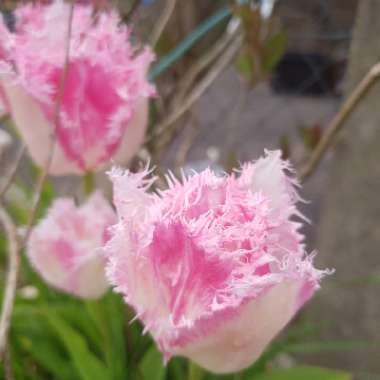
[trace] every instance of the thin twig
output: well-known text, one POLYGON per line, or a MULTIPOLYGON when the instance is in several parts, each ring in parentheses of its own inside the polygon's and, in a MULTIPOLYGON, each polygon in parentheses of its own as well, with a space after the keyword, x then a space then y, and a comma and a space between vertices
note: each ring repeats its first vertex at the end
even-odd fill
POLYGON ((0 201, 1 201, 13 182, 18 168, 22 158, 25 152, 26 147, 24 143, 23 143, 19 149, 15 158, 14 163, 5 179, 4 184, 1 190, 0 191, 0 201))
POLYGON ((72 30, 72 25, 75 1, 71 1, 70 6, 68 21, 67 36, 65 52, 65 59, 63 71, 59 84, 57 101, 54 113, 53 126, 54 126, 50 141, 47 159, 37 183, 36 187, 31 211, 22 246, 25 246, 28 240, 34 223, 41 198, 42 190, 50 168, 53 159, 56 141, 56 128, 58 123, 64 91, 64 88, 69 67, 70 45, 72 30))
POLYGON ((226 48, 231 42, 241 31, 237 27, 236 30, 232 32, 228 31, 219 39, 213 45, 206 54, 202 55, 197 61, 192 64, 190 69, 185 75, 178 85, 175 97, 175 101, 176 100, 180 101, 185 95, 189 90, 201 72, 207 68, 226 48))
POLYGON ((189 92, 195 81, 200 75, 204 71, 219 57, 240 31, 241 30, 237 27, 233 32, 228 31, 214 43, 208 51, 197 60, 191 64, 189 69, 181 79, 177 85, 171 90, 172 94, 168 107, 164 107, 162 103, 162 98, 158 97, 155 104, 159 108, 158 113, 160 116, 168 112, 163 109, 169 109, 169 110, 177 108, 179 104, 183 102, 183 100, 189 92))
MULTIPOLYGON (((235 30, 226 32, 222 37, 218 39, 210 49, 196 61, 192 64, 190 68, 178 84, 171 99, 168 109, 174 111, 184 102, 184 100, 191 90, 192 87, 202 72, 206 70, 225 50, 233 41, 241 31, 238 26, 235 30)), ((161 146, 159 150, 161 150, 167 146, 175 135, 175 129, 166 140, 162 141, 160 139, 161 146)), ((172 114, 169 110, 168 115, 172 114)), ((186 123, 181 124, 186 126, 186 123)))
POLYGON ((152 47, 155 47, 167 25, 172 15, 176 5, 177 1, 178 0, 166 0, 166 4, 164 9, 156 24, 154 26, 151 35, 149 39, 149 42, 152 47))
POLYGON ((189 127, 187 131, 185 129, 185 135, 182 142, 179 147, 177 151, 175 162, 176 173, 180 176, 180 170, 185 164, 190 150, 193 145, 196 138, 199 134, 199 128, 198 121, 194 113, 191 113, 192 120, 189 120, 189 127))
POLYGON ((20 261, 18 240, 16 227, 8 214, 4 208, 0 207, 0 223, 2 224, 6 234, 8 243, 8 267, 4 294, 0 319, 0 361, 3 360, 7 344, 8 333, 13 307, 16 290, 20 261))
POLYGON ((320 141, 312 153, 310 158, 301 170, 299 178, 302 183, 311 176, 318 166, 325 153, 331 145, 335 137, 357 106, 365 97, 369 90, 377 81, 380 77, 380 62, 377 63, 370 69, 362 80, 348 97, 341 107, 339 111, 328 126, 320 141))
POLYGON ((206 75, 181 104, 169 114, 169 116, 158 125, 155 130, 145 143, 147 143, 160 136, 167 131, 169 127, 179 119, 204 93, 213 83, 224 70, 230 62, 233 59, 240 48, 243 40, 240 34, 231 44, 228 48, 206 75))

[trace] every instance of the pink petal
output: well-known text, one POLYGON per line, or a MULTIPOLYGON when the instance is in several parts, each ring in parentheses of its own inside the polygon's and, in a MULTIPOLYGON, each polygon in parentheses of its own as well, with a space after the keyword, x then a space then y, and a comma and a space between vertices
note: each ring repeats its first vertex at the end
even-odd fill
POLYGON ((28 246, 27 254, 33 266, 46 282, 52 286, 82 298, 98 298, 104 294, 108 287, 105 277, 105 260, 100 249, 102 245, 106 243, 109 237, 107 230, 114 221, 115 217, 113 210, 100 193, 94 193, 85 204, 77 208, 71 199, 57 199, 49 210, 47 216, 39 222, 32 232, 28 246))
POLYGON ((270 342, 286 325, 293 317, 297 295, 300 287, 299 282, 285 281, 269 289, 263 297, 252 300, 241 308, 237 317, 226 321, 212 334, 199 339, 182 348, 178 349, 174 354, 188 357, 206 369, 215 373, 225 373, 236 372, 247 367, 259 357, 270 342))
POLYGON ((295 181, 288 176, 289 165, 280 160, 279 152, 268 152, 265 158, 243 166, 240 177, 232 176, 217 177, 210 169, 182 180, 182 184, 169 173, 167 177, 168 189, 153 193, 148 192, 153 182, 147 169, 135 174, 114 169, 111 173, 114 189, 114 199, 119 221, 111 230, 112 237, 104 249, 109 260, 107 274, 110 281, 132 306, 167 358, 176 355, 187 356, 211 371, 221 373, 239 370, 246 367, 259 356, 269 342, 289 321, 318 288, 320 280, 326 272, 314 269, 311 257, 305 254, 299 229, 301 222, 293 220, 293 216, 300 216, 294 204, 299 198, 294 188, 295 181))
MULTIPOLYGON (((14 79, 8 75, 4 74, 0 76, 0 85, 9 105, 12 117, 29 149, 29 152, 34 161, 41 167, 45 167, 47 162, 52 138, 51 133, 52 130, 50 125, 43 114, 41 109, 38 105, 14 79)), ((56 143, 54 149, 54 154, 49 171, 51 174, 60 175, 69 172, 78 174, 81 172, 75 163, 67 159, 65 154, 62 149, 60 144, 56 143)))
POLYGON ((135 154, 138 153, 138 148, 141 146, 145 139, 145 134, 148 124, 148 118, 149 104, 147 98, 141 98, 136 106, 135 110, 129 122, 128 127, 125 132, 123 136, 120 144, 116 151, 113 161, 116 163, 124 165, 128 163, 135 154))
POLYGON ((154 88, 147 81, 145 76, 153 57, 150 49, 144 49, 138 54, 130 42, 130 31, 125 25, 121 25, 118 15, 114 12, 100 12, 95 23, 93 17, 93 9, 91 5, 76 4, 74 10, 69 60, 66 73, 64 68, 68 20, 70 5, 57 0, 48 5, 24 5, 16 10, 16 33, 4 33, 0 41, 0 73, 5 76, 1 82, 10 80, 17 89, 10 89, 10 82, 1 84, 5 97, 5 102, 9 104, 9 110, 27 144, 32 156, 38 164, 42 166, 42 158, 47 156, 48 144, 37 144, 36 141, 47 142, 52 131, 56 128, 57 152, 58 157, 53 159, 58 164, 51 167, 51 174, 79 173, 97 170, 108 164, 115 155, 125 162, 138 152, 145 133, 147 121, 147 99, 154 94, 154 88), (57 103, 61 104, 58 118, 56 117, 57 103), (62 79, 65 75, 65 83, 62 89, 62 79))

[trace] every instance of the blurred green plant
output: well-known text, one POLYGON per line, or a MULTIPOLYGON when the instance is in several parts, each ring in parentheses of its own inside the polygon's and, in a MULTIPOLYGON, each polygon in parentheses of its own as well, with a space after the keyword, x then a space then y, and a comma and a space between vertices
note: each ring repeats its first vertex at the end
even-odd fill
POLYGON ((235 66, 242 76, 252 87, 265 78, 273 71, 284 54, 287 43, 287 36, 285 32, 281 30, 273 19, 263 20, 259 8, 253 8, 249 5, 240 5, 235 8, 234 13, 241 21, 244 33, 244 44, 235 62, 235 66))

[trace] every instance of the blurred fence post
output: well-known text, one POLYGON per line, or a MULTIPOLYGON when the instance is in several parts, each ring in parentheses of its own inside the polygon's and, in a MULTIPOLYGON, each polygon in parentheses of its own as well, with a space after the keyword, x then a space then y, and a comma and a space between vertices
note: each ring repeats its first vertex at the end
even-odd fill
MULTIPOLYGON (((321 329, 321 334, 325 341, 330 339, 363 340, 377 342, 377 347, 332 353, 320 354, 316 360, 321 364, 351 369, 355 372, 380 373, 380 248, 380 85, 378 82, 354 112, 337 143, 334 153, 328 186, 325 190, 325 196, 320 225, 319 244, 318 248, 323 265, 336 268, 336 274, 329 279, 329 285, 324 288, 321 295, 311 306, 311 315, 321 329), (374 276, 377 272, 377 284, 374 276)), ((380 21, 380 0, 361 0, 359 4, 350 55, 346 94, 348 94, 374 64, 380 60, 380 21)), ((357 380, 368 377, 358 374, 357 380)))

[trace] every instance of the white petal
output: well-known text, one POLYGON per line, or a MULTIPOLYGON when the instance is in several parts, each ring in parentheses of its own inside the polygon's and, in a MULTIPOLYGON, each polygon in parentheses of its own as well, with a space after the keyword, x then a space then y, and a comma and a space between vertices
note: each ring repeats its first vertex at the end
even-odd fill
POLYGON ((270 342, 292 318, 296 310, 296 302, 300 287, 300 283, 287 281, 275 286, 260 298, 251 301, 243 307, 239 316, 223 324, 211 335, 185 347, 174 353, 187 357, 206 369, 216 373, 226 373, 239 371, 249 366, 259 357, 270 342))
POLYGON ((149 102, 147 98, 141 98, 138 102, 137 106, 131 119, 128 125, 122 141, 120 146, 114 158, 115 162, 122 165, 128 163, 133 156, 138 153, 138 151, 145 138, 145 134, 148 122, 148 118, 149 102))
MULTIPOLYGON (((44 167, 47 161, 51 144, 52 127, 43 114, 41 109, 31 96, 18 84, 14 83, 8 75, 0 75, 0 84, 6 96, 12 118, 15 123, 17 128, 28 147, 29 152, 33 159, 39 166, 44 167)), ((58 142, 55 142, 54 153, 51 165, 49 169, 49 174, 59 175, 69 173, 79 173, 81 172, 74 162, 67 159, 58 142)))

